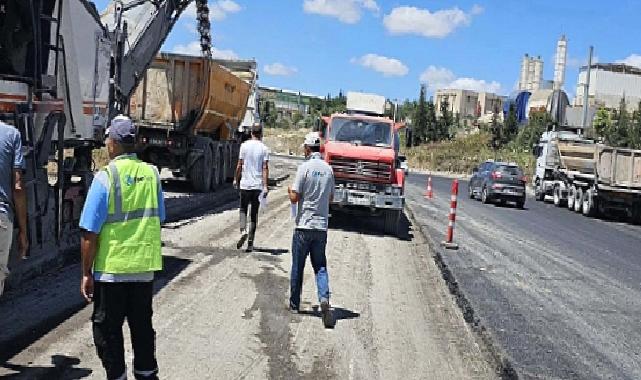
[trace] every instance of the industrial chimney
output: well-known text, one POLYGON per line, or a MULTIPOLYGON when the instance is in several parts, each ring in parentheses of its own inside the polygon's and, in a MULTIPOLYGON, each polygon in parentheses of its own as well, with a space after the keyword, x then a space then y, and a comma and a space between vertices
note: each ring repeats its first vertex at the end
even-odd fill
POLYGON ((557 44, 554 77, 554 81, 553 90, 560 90, 563 88, 565 77, 565 72, 567 60, 567 41, 565 35, 562 35, 557 44))

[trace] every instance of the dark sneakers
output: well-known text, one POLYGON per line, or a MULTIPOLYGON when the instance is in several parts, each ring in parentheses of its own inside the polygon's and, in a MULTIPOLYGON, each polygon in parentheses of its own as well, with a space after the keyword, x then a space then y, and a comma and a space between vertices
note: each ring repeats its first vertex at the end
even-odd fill
POLYGON ((237 243, 237 249, 241 249, 247 239, 248 235, 247 231, 246 230, 242 230, 241 233, 241 235, 237 243))
POLYGON ((335 324, 335 322, 332 311, 331 310, 330 305, 328 300, 322 300, 320 304, 322 321, 325 328, 333 328, 335 324))
POLYGON ((253 242, 251 241, 249 241, 248 244, 246 251, 246 252, 250 253, 253 252, 254 248, 253 242))

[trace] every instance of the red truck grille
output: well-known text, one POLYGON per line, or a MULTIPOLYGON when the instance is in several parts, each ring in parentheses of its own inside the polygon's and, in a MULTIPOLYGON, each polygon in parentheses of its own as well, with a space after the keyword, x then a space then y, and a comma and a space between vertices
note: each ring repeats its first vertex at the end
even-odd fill
POLYGON ((333 158, 329 161, 332 168, 333 168, 334 174, 337 178, 350 178, 379 181, 388 181, 391 176, 391 165, 387 163, 363 160, 358 160, 343 158, 333 158))

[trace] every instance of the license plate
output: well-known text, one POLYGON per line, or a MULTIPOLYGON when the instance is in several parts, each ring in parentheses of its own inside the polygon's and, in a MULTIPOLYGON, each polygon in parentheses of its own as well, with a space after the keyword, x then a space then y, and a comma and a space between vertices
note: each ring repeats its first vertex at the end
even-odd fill
POLYGON ((356 205, 369 206, 370 205, 370 201, 369 197, 363 196, 365 197, 349 196, 348 199, 348 203, 351 204, 356 205))

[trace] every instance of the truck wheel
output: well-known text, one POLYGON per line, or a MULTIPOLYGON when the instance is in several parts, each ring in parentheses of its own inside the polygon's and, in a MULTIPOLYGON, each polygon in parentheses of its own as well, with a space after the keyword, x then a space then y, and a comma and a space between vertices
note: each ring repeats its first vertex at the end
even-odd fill
POLYGON ((203 150, 203 155, 195 162, 190 170, 189 176, 193 187, 196 192, 208 192, 210 189, 212 157, 211 151, 208 144, 197 141, 195 147, 203 150))
POLYGON ((576 193, 576 189, 573 184, 569 189, 568 191, 567 200, 567 207, 569 210, 573 210, 574 208, 575 199, 576 193))
POLYGON ((581 212, 584 198, 584 192, 582 188, 576 188, 575 194, 574 207, 574 211, 578 213, 581 212))
POLYGON ((385 234, 393 236, 398 236, 400 231, 400 222, 401 210, 385 210, 384 230, 385 234))
POLYGON ((541 180, 537 180, 536 184, 535 185, 535 199, 538 201, 544 201, 545 197, 545 193, 543 189, 542 182, 541 180))
POLYGON ((225 183, 226 181, 227 172, 227 168, 228 160, 226 155, 224 149, 219 149, 218 152, 219 162, 217 163, 218 165, 218 176, 219 184, 221 185, 225 183))
POLYGON ((526 198, 524 197, 520 199, 516 202, 516 207, 519 209, 524 209, 526 198))
POLYGON ((468 194, 470 199, 474 199, 474 194, 472 186, 468 186, 468 194))
POLYGON ((481 196, 481 200, 483 204, 488 204, 490 201, 489 195, 488 194, 487 189, 485 186, 482 190, 481 196))
POLYGON ((595 213, 593 190, 589 189, 583 194, 582 211, 583 215, 590 217, 594 215, 595 213))
POLYGON ((211 179, 210 186, 212 191, 214 191, 218 188, 220 184, 219 179, 219 170, 218 163, 220 159, 216 152, 217 152, 215 146, 212 146, 212 164, 210 168, 211 174, 211 179))
POLYGON ((553 192, 553 202, 555 206, 560 207, 561 207, 563 202, 561 188, 560 190, 560 186, 555 186, 553 192))

